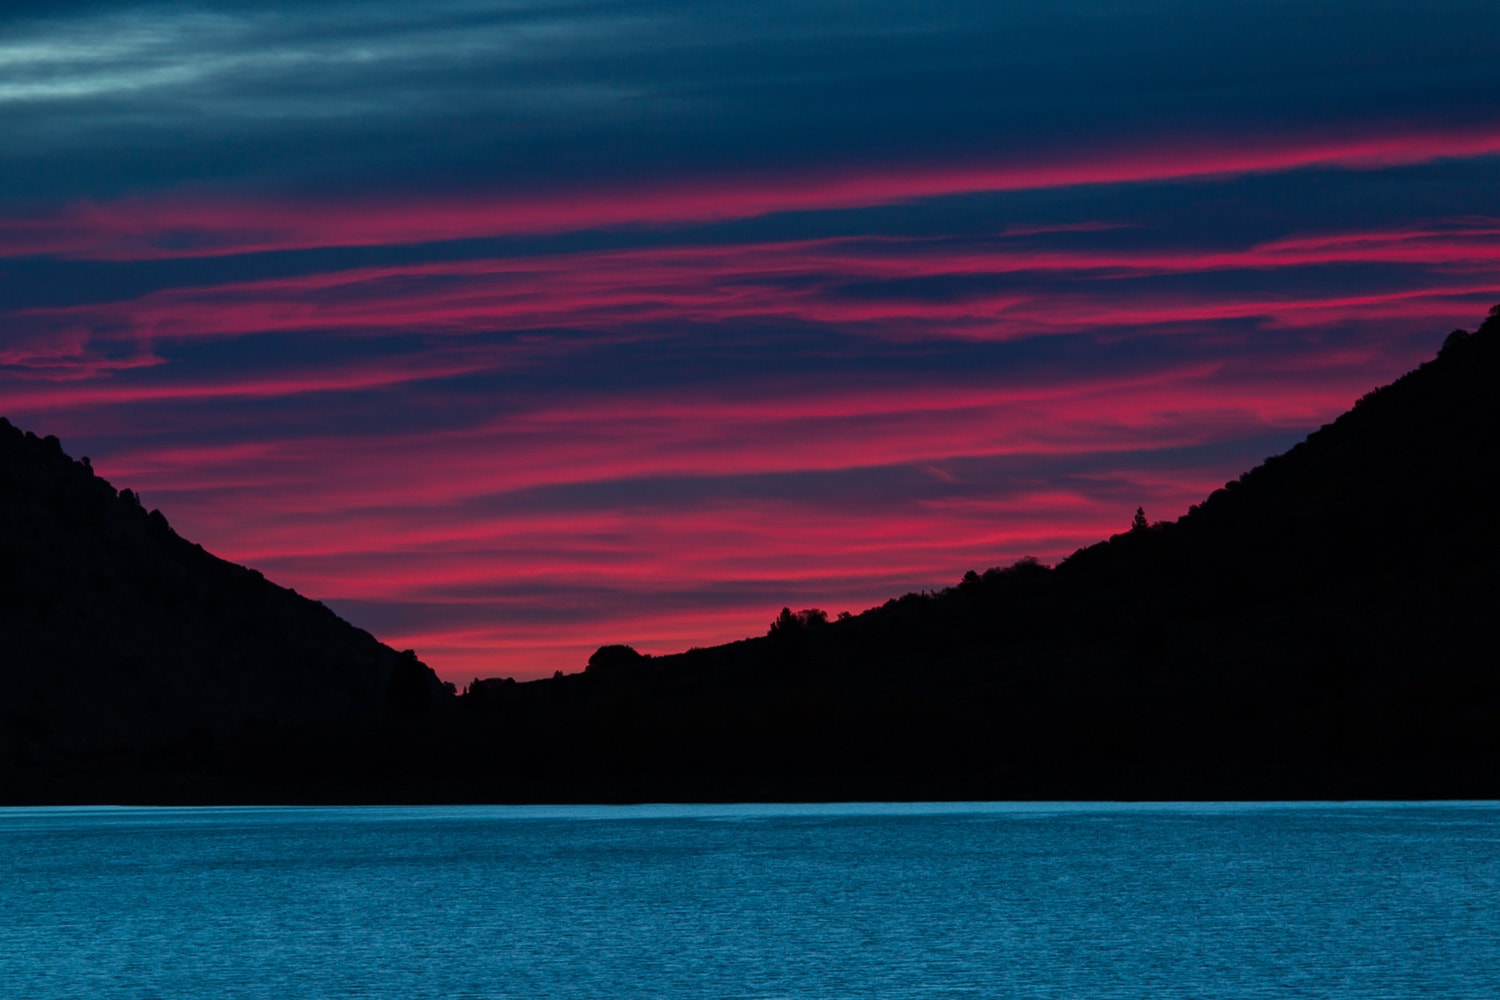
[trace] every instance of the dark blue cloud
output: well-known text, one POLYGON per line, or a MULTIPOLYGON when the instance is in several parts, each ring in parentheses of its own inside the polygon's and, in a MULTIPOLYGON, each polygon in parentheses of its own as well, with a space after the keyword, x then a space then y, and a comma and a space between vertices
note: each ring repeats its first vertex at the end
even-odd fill
POLYGON ((1100 139, 1362 126, 1380 123, 1494 124, 1500 13, 1483 3, 1234 3, 1058 4, 781 3, 575 4, 378 3, 103 5, 9 11, 0 26, 0 190, 12 204, 190 186, 325 190, 537 185, 707 170, 805 168, 833 162, 990 156, 1030 149, 1076 150, 1100 139))

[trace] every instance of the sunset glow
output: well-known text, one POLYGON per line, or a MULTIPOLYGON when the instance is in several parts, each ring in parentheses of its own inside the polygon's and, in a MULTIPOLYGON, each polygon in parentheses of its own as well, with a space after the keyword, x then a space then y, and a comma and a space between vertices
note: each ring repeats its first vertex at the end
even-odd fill
POLYGON ((1500 16, 1460 3, 1365 23, 1367 7, 1348 3, 1284 25, 1239 3, 1180 26, 1171 13, 965 12, 934 20, 923 5, 895 4, 877 26, 776 7, 771 36, 756 17, 687 4, 669 14, 521 5, 481 16, 442 1, 420 15, 392 5, 368 23, 349 8, 316 4, 277 27, 251 13, 194 21, 174 7, 142 13, 152 28, 107 46, 115 16, 83 10, 14 19, 0 72, 0 416, 62 442, 117 486, 135 489, 186 537, 316 599, 451 679, 580 670, 594 647, 616 641, 658 654, 762 633, 782 606, 854 611, 1031 554, 1050 562, 1128 525, 1137 506, 1164 520, 1431 354, 1451 328, 1474 325, 1500 297, 1500 16), (1038 31, 1055 45, 1042 60, 1025 39, 1038 31))

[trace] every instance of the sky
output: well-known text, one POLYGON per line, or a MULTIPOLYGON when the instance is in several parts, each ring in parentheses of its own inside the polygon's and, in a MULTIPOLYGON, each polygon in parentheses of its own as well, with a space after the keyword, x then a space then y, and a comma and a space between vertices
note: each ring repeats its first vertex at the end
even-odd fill
POLYGON ((316 599, 452 680, 576 671, 606 642, 661 654, 763 633, 782 606, 853 612, 1029 555, 1049 562, 1128 526, 1136 507, 1165 520, 1431 355, 1452 328, 1473 328, 1500 296, 1500 10, 1492 0, 1260 2, 643 2, 75 3, 9 3, 0 18, 0 416, 62 442, 120 488, 134 488, 184 536, 316 599))

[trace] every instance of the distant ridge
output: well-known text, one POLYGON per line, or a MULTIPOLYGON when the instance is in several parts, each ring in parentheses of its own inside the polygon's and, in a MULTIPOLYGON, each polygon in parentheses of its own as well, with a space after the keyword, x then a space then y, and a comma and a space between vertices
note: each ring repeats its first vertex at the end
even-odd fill
POLYGON ((390 650, 321 607, 179 539, 163 519, 66 457, 59 444, 0 423, 0 793, 3 801, 660 801, 664 800, 1500 798, 1500 517, 1500 306, 1474 334, 1455 330, 1435 359, 1363 399, 1295 447, 1226 484, 1174 523, 1138 524, 1049 568, 1031 561, 971 574, 940 594, 910 594, 848 619, 786 609, 760 638, 651 658, 620 644, 600 648, 584 672, 542 681, 477 680, 455 699, 414 656, 390 650))
MULTIPOLYGON (((655 797, 884 798, 1056 798, 1500 797, 1500 516, 1500 306, 1475 334, 1455 330, 1434 360, 1358 401, 1350 412, 1214 493, 1177 522, 1141 526, 1076 553, 1053 570, 1028 562, 973 575, 939 595, 910 595, 844 621, 785 611, 766 637, 651 659, 610 656, 584 674, 528 684, 477 682, 463 701, 477 714, 504 719, 512 755, 541 740, 554 750, 532 764, 547 783, 655 797)), ((516 784, 491 772, 500 795, 516 784)))
POLYGON ((314 732, 344 732, 416 712, 445 693, 434 674, 412 656, 395 652, 317 603, 268 582, 258 572, 220 560, 176 535, 159 511, 146 511, 130 489, 119 491, 65 454, 57 439, 22 432, 0 417, 0 793, 45 795, 73 777, 101 773, 101 796, 139 772, 192 773, 227 745, 264 752, 305 743, 314 732))

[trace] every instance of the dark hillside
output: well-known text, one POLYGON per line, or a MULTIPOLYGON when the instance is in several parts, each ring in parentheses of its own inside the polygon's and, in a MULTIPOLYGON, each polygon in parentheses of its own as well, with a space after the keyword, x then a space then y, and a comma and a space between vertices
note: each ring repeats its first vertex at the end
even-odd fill
POLYGON ((382 724, 390 715, 416 710, 441 691, 434 675, 411 656, 403 656, 336 617, 328 608, 266 581, 259 573, 221 560, 179 537, 158 511, 147 512, 130 490, 117 491, 82 462, 71 461, 55 438, 39 438, 0 419, 0 777, 14 789, 63 780, 53 772, 62 765, 68 774, 143 768, 188 769, 216 758, 224 746, 245 748, 308 739, 308 734, 382 724))
MULTIPOLYGON (((1216 492, 1177 523, 1145 524, 1076 553, 1054 570, 1029 563, 973 575, 939 595, 910 595, 844 621, 785 613, 766 637, 524 685, 480 681, 464 701, 473 714, 506 720, 503 734, 485 733, 467 759, 526 761, 521 772, 564 790, 581 781, 642 796, 891 797, 1064 797, 1500 796, 1500 530, 1492 498, 1500 469, 1500 315, 1494 312, 1477 334, 1453 333, 1436 359, 1359 401, 1351 412, 1216 492)), ((516 786, 513 768, 490 771, 498 795, 516 786)))

